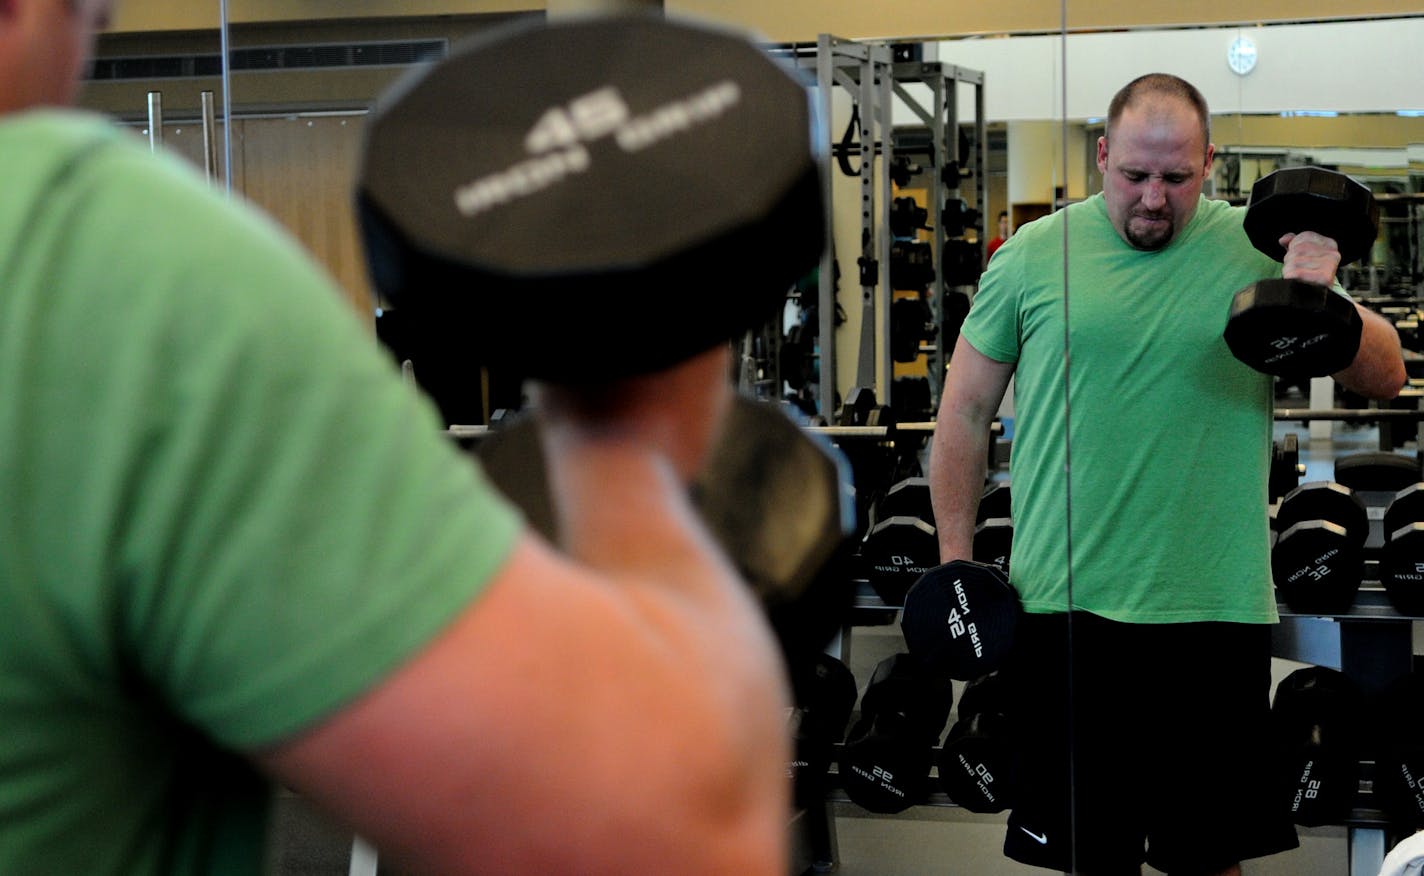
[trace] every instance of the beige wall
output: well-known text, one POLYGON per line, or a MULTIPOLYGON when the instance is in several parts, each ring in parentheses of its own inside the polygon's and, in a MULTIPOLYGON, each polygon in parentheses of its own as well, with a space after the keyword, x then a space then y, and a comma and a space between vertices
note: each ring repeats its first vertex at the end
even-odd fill
MULTIPOLYGON (((332 21, 517 12, 545 9, 545 3, 518 0, 342 0, 230 0, 227 5, 229 22, 241 24, 268 22, 332 21)), ((220 27, 219 0, 177 3, 166 0, 119 0, 110 30, 114 32, 199 30, 220 27)))
MULTIPOLYGON (((1060 0, 1022 0, 1012 3, 947 3, 924 0, 872 3, 861 0, 664 0, 667 11, 742 25, 774 41, 806 41, 826 32, 850 39, 951 36, 960 34, 1058 30, 1065 18, 1060 0)), ((1125 0, 1070 0, 1066 24, 1071 30, 1132 26, 1324 19, 1419 14, 1419 0, 1297 0, 1293 3, 1220 0, 1147 4, 1125 0)), ((229 20, 238 23, 460 15, 544 10, 547 3, 513 0, 363 0, 229 0, 229 20)), ((112 26, 115 31, 190 30, 218 27, 218 1, 173 4, 170 0, 122 0, 112 26)))
MULTIPOLYGON (((1010 3, 948 3, 917 0, 895 3, 871 3, 860 0, 824 0, 820 2, 766 2, 762 0, 667 0, 666 8, 744 25, 776 41, 812 41, 818 33, 827 32, 853 39, 954 36, 963 34, 1033 31, 1058 31, 1065 18, 1059 0, 1020 0, 1010 3)), ((1216 0, 1198 0, 1192 3, 1144 3, 1125 0, 1066 0, 1068 29, 1320 19, 1420 13, 1418 0, 1299 0, 1293 3, 1216 0)))
POLYGON ((1266 145, 1290 144, 1302 147, 1383 147, 1402 148, 1411 143, 1424 143, 1424 118, 1409 118, 1390 115, 1355 115, 1336 117, 1300 117, 1284 118, 1280 116, 1220 114, 1213 117, 1213 140, 1219 144, 1266 145))

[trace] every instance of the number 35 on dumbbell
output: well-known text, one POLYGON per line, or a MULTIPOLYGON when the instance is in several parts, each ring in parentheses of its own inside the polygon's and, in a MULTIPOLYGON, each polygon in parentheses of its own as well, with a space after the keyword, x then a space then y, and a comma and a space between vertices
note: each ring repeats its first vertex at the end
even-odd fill
MULTIPOLYGON (((1349 366, 1359 348, 1363 324, 1353 301, 1328 287, 1293 279, 1259 279, 1234 295, 1223 337, 1234 356, 1258 371, 1284 377, 1313 377, 1333 374, 1349 366)), ((1341 266, 1366 256, 1375 241, 1378 224, 1378 207, 1369 189, 1343 174, 1316 167, 1282 168, 1258 180, 1253 186, 1243 226, 1254 247, 1278 261, 1284 261, 1285 249, 1278 241, 1286 234, 1313 231, 1337 242, 1341 266)))

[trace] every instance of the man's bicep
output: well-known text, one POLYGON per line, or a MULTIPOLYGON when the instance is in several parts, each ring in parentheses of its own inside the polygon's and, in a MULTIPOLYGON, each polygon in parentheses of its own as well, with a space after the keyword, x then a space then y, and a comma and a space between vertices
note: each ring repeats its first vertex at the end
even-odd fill
POLYGON ((422 870, 455 874, 498 859, 509 872, 616 871, 639 853, 625 842, 634 825, 648 847, 677 842, 678 820, 669 813, 662 827, 655 808, 670 801, 666 742, 698 738, 677 692, 689 683, 641 656, 652 651, 625 603, 605 583, 565 561, 527 533, 489 586, 429 645, 364 695, 308 731, 254 755, 258 763, 276 779, 336 815, 394 859, 417 862, 422 870), (569 817, 576 813, 582 824, 577 842, 568 834, 569 817))
POLYGON ((983 353, 965 336, 961 335, 957 343, 947 371, 941 411, 963 413, 984 421, 991 419, 1001 403, 1015 369, 1015 363, 1000 361, 983 353))

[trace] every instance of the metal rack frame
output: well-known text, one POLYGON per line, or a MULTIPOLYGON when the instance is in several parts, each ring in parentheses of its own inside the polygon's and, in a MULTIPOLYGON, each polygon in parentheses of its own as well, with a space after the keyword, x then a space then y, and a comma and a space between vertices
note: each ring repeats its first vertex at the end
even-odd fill
MULTIPOLYGON (((975 86, 975 150, 973 164, 977 207, 982 214, 977 230, 982 255, 984 240, 982 215, 986 201, 987 136, 984 115, 984 73, 939 62, 895 62, 892 46, 844 39, 830 34, 819 35, 813 49, 809 44, 795 44, 773 48, 773 53, 787 55, 803 70, 814 71, 818 137, 829 155, 835 136, 832 130, 832 93, 837 86, 849 91, 859 112, 848 148, 860 155, 860 240, 855 277, 860 290, 861 326, 856 345, 857 364, 854 385, 872 387, 880 404, 891 404, 893 367, 889 343, 891 237, 889 223, 892 194, 889 165, 894 153, 893 99, 897 97, 932 131, 931 207, 938 215, 949 197, 959 197, 959 187, 945 186, 938 173, 945 162, 958 155, 959 115, 958 83, 975 86), (910 83, 924 83, 932 90, 931 106, 927 108, 904 87, 910 83)), ((820 265, 818 294, 819 372, 819 411, 828 418, 836 412, 838 350, 835 338, 836 284, 832 250, 828 247, 820 265)), ((942 293, 930 297, 936 324, 936 341, 931 348, 932 401, 937 400, 947 353, 942 336, 942 293)), ((936 214, 933 259, 936 269, 936 289, 943 290, 943 228, 936 214)), ((822 183, 827 205, 832 203, 832 176, 829 172, 822 183)))

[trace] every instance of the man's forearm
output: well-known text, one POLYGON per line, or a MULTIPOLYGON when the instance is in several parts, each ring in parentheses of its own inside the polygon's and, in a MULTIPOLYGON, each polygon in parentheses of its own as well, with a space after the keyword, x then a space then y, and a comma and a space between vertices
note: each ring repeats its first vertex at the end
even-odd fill
POLYGON ((1356 303, 1363 323, 1360 346, 1350 366, 1332 376, 1336 381, 1348 389, 1370 399, 1387 400, 1396 397, 1407 379, 1397 330, 1385 318, 1356 303))
POLYGON ((986 476, 989 433, 988 424, 974 422, 960 411, 942 410, 938 419, 930 456, 930 478, 932 503, 942 562, 972 556, 972 543, 976 512, 986 476))

